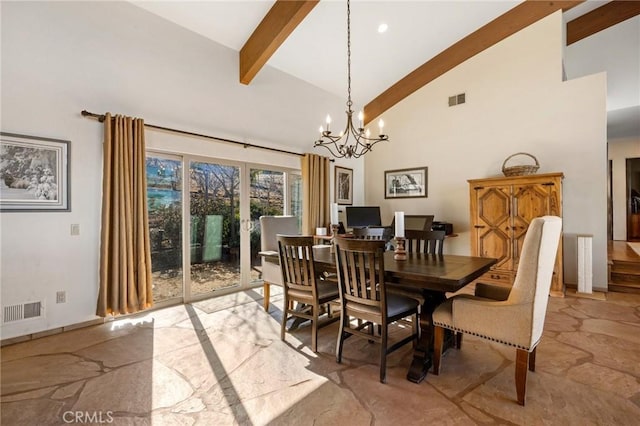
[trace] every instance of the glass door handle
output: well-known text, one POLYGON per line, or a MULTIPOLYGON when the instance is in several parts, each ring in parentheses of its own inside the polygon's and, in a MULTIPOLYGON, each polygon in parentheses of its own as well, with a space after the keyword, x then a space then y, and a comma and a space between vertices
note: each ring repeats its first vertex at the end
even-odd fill
POLYGON ((249 219, 245 219, 241 220, 241 226, 242 230, 247 231, 245 232, 250 232, 254 230, 254 222, 249 219))

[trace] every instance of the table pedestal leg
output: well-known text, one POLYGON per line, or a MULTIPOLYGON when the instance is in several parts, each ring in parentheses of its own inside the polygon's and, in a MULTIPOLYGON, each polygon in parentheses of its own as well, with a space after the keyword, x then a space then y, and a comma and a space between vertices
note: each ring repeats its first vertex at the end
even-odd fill
POLYGON ((423 294, 425 301, 422 307, 420 319, 421 337, 414 351, 414 357, 406 378, 415 383, 420 383, 426 376, 428 371, 432 365, 433 343, 433 329, 432 314, 437 306, 446 300, 446 296, 442 293, 423 290, 423 294))

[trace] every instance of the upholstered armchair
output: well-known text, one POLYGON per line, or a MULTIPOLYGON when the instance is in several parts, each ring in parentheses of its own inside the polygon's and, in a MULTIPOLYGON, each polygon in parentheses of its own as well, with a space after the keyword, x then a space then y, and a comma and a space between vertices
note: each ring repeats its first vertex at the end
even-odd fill
POLYGON ((277 234, 290 235, 299 235, 298 218, 293 216, 260 216, 261 238, 261 252, 270 252, 276 257, 262 257, 262 275, 264 290, 264 298, 263 305, 265 310, 268 311, 270 298, 270 284, 283 286, 282 271, 277 257, 278 253, 278 243, 277 234))
POLYGON ((524 405, 525 401, 527 369, 535 372, 535 358, 536 348, 542 335, 554 265, 561 231, 562 222, 559 217, 547 216, 533 219, 525 237, 514 284, 510 291, 487 285, 476 285, 476 296, 466 295, 453 296, 435 310, 433 314, 434 334, 434 374, 439 374, 440 362, 444 337, 444 329, 452 330, 457 333, 467 333, 514 347, 516 348, 516 367, 515 378, 518 404, 524 405))

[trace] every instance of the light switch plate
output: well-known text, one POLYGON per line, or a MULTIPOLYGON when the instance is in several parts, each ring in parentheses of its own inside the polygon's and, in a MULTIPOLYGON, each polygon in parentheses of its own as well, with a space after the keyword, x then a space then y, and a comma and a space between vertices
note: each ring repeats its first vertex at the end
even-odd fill
POLYGON ((74 236, 80 235, 80 225, 78 224, 71 224, 71 235, 74 236))

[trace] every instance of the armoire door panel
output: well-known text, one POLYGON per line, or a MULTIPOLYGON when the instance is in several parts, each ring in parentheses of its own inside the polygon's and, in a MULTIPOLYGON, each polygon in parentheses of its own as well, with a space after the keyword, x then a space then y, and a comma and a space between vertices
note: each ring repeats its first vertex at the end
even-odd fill
POLYGON ((508 226, 511 212, 510 193, 510 187, 489 187, 491 188, 481 189, 478 195, 478 213, 480 221, 485 225, 495 228, 508 226))
POLYGON ((533 185, 514 186, 513 199, 513 218, 514 222, 513 229, 513 242, 514 246, 513 261, 514 269, 517 269, 519 257, 523 245, 526 232, 532 220, 537 217, 547 215, 549 211, 549 192, 547 187, 539 184, 531 184, 533 185))
POLYGON ((479 241, 479 252, 481 257, 487 257, 499 259, 498 261, 494 266, 494 268, 511 269, 511 254, 512 250, 511 239, 509 235, 498 228, 491 228, 487 231, 480 234, 478 241, 479 241))
POLYGON ((513 210, 516 230, 522 230, 526 231, 532 219, 538 217, 548 214, 549 210, 549 192, 547 187, 540 185, 528 185, 524 186, 514 186, 513 202, 514 204, 513 210))

